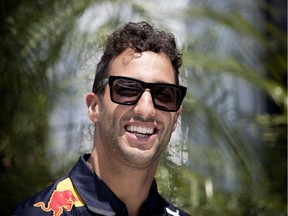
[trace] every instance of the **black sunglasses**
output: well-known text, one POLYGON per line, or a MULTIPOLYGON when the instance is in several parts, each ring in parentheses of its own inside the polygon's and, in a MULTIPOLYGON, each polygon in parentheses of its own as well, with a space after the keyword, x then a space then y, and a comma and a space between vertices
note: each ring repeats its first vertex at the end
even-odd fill
POLYGON ((111 76, 108 78, 106 78, 95 85, 93 92, 95 93, 109 83, 111 100, 115 103, 123 105, 135 105, 139 100, 146 89, 149 89, 151 94, 154 107, 160 110, 170 112, 174 112, 178 111, 184 98, 186 94, 186 87, 178 85, 173 84, 161 83, 148 83, 135 79, 127 77, 119 76, 111 76))

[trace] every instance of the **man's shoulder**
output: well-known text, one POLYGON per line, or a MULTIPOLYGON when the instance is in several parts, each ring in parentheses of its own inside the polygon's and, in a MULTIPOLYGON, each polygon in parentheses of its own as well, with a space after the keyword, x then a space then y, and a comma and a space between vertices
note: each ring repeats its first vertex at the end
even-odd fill
POLYGON ((189 216, 189 214, 185 212, 185 211, 171 203, 171 202, 168 201, 159 194, 158 193, 160 200, 158 199, 162 204, 161 203, 162 207, 164 205, 166 215, 165 213, 165 215, 170 216, 189 216))
POLYGON ((61 178, 56 181, 51 185, 29 198, 21 204, 18 207, 12 214, 13 215, 45 215, 45 213, 49 213, 55 215, 60 215, 59 212, 71 211, 74 206, 84 206, 83 202, 79 195, 73 186, 70 178, 66 176, 61 178))
POLYGON ((166 215, 169 216, 189 216, 189 214, 185 212, 185 211, 178 207, 177 207, 169 202, 167 201, 166 200, 167 206, 165 208, 166 215))
POLYGON ((165 215, 174 216, 188 216, 190 215, 181 209, 171 204, 165 208, 166 213, 168 213, 165 215))

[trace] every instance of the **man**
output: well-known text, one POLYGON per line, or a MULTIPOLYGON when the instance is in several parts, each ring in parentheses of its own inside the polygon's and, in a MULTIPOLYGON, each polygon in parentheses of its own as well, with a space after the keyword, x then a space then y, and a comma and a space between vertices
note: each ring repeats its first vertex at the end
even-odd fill
POLYGON ((79 215, 83 216, 90 215, 148 216, 157 215, 188 215, 163 199, 158 193, 154 178, 161 153, 165 150, 172 134, 176 127, 177 121, 182 109, 181 104, 186 92, 186 88, 179 85, 179 69, 182 62, 181 55, 177 49, 174 36, 165 32, 154 29, 146 22, 139 23, 129 23, 108 37, 104 53, 97 67, 92 93, 87 94, 86 99, 89 119, 95 124, 95 131, 93 148, 91 154, 82 156, 67 176, 60 179, 51 186, 28 200, 15 211, 14 215, 79 215))

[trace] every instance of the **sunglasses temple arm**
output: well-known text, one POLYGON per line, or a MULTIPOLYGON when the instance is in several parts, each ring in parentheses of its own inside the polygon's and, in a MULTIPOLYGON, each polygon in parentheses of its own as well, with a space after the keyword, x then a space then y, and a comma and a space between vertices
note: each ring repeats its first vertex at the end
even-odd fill
POLYGON ((103 80, 96 83, 94 90, 94 92, 96 92, 100 89, 107 84, 109 79, 107 78, 103 79, 103 80))

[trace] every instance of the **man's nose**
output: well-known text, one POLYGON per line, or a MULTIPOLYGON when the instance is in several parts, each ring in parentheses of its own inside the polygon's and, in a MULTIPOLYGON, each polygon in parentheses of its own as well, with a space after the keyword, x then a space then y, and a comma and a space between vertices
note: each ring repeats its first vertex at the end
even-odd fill
POLYGON ((135 106, 134 108, 134 112, 137 114, 140 114, 144 119, 150 117, 154 116, 156 113, 156 111, 152 100, 152 96, 149 90, 147 89, 146 89, 141 96, 139 100, 135 106))

